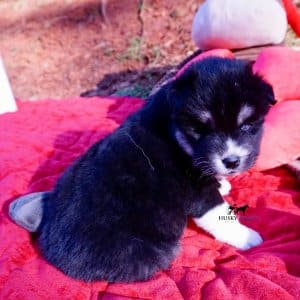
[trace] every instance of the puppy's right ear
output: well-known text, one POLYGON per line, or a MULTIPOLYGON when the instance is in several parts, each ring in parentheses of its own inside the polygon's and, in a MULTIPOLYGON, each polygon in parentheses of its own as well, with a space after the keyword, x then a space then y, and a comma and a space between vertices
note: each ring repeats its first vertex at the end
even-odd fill
POLYGON ((155 92, 151 94, 148 100, 149 105, 153 104, 155 107, 159 106, 161 111, 168 111, 168 113, 172 115, 179 111, 182 106, 191 95, 196 92, 196 83, 199 75, 194 65, 190 65, 180 76, 176 76, 162 85, 155 92))
POLYGON ((193 63, 181 74, 180 75, 175 77, 174 82, 174 88, 180 91, 187 89, 189 90, 195 88, 195 85, 198 80, 199 74, 199 73, 196 67, 197 63, 193 63))
POLYGON ((193 97, 196 93, 197 84, 199 83, 199 74, 195 66, 195 64, 194 64, 190 66, 179 76, 174 78, 174 79, 171 83, 169 88, 168 97, 173 103, 173 105, 175 109, 176 110, 180 109, 187 99, 193 97))
POLYGON ((262 81, 262 87, 261 87, 265 96, 264 97, 270 105, 274 105, 278 102, 277 101, 275 98, 274 91, 272 85, 265 80, 259 73, 255 73, 253 69, 254 64, 255 66, 255 61, 246 61, 247 65, 246 67, 251 74, 251 75, 258 76, 262 81))

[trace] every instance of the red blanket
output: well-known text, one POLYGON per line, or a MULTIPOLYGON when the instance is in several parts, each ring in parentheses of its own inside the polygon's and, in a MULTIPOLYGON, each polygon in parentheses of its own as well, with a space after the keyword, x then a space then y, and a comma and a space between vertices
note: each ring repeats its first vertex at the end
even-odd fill
POLYGON ((30 234, 9 220, 7 212, 8 204, 18 196, 31 192, 49 190, 66 167, 92 144, 109 133, 121 123, 127 115, 140 107, 144 101, 137 99, 75 99, 64 101, 56 101, 52 100, 21 104, 18 112, 0 116, 0 201, 1 207, 0 230, 0 299, 128 299, 211 299, 300 299, 300 189, 296 179, 283 168, 274 169, 263 173, 252 171, 246 173, 232 181, 233 189, 228 200, 233 201, 240 205, 249 204, 250 208, 240 220, 261 233, 265 242, 258 247, 243 252, 215 240, 210 236, 190 223, 181 241, 182 249, 170 269, 159 273, 150 281, 133 284, 110 284, 106 282, 86 283, 74 280, 66 276, 47 263, 40 255, 30 234))

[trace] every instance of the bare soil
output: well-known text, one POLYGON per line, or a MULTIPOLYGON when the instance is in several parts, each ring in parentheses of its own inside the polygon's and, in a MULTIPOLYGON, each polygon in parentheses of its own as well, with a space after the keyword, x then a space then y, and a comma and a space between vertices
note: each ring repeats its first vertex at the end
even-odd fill
MULTIPOLYGON (((115 94, 122 95, 127 94, 132 95, 147 96, 153 85, 170 69, 196 50, 190 35, 192 20, 199 5, 204 0, 60 0, 0 0, 0 51, 5 63, 15 96, 20 99, 31 100, 46 98, 65 98, 79 95, 83 93, 87 95, 108 95, 115 94)), ((300 41, 290 31, 287 36, 287 45, 300 45, 300 41)))
POLYGON ((60 98, 76 96, 94 87, 100 82, 99 92, 105 95, 110 95, 119 90, 130 88, 133 83, 138 83, 134 89, 142 89, 146 86, 155 82, 168 70, 169 66, 176 64, 196 49, 190 37, 191 22, 200 1, 193 0, 142 0, 64 0, 29 0, 25 1, 17 0, 0 1, 0 48, 9 76, 15 96, 21 99, 60 98))

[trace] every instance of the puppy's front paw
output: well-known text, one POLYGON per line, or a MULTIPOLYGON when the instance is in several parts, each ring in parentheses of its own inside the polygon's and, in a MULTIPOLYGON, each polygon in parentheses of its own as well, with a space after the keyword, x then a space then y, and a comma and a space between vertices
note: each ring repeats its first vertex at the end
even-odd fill
POLYGON ((224 178, 223 178, 218 181, 220 185, 220 188, 219 186, 218 190, 221 195, 221 196, 225 196, 228 195, 231 189, 231 185, 229 181, 224 178))
POLYGON ((263 242, 263 240, 259 233, 239 223, 235 223, 234 225, 230 226, 224 230, 225 231, 219 235, 221 236, 215 237, 218 239, 242 250, 246 250, 251 248, 257 246, 263 242))
POLYGON ((230 218, 230 220, 224 221, 220 220, 220 216, 224 216, 228 211, 228 204, 225 202, 221 204, 216 206, 208 211, 202 216, 199 218, 194 218, 195 223, 202 228, 214 236, 219 241, 227 243, 240 249, 245 250, 258 245, 262 243, 262 239, 260 235, 255 231, 241 224, 237 218, 230 218))

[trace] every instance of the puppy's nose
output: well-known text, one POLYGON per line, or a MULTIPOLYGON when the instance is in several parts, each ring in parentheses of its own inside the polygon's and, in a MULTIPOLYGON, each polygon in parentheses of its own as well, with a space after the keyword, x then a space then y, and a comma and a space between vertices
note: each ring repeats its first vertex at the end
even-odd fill
POLYGON ((226 168, 230 169, 234 169, 238 167, 240 163, 240 160, 238 156, 232 155, 230 156, 229 156, 223 159, 222 161, 226 168))

